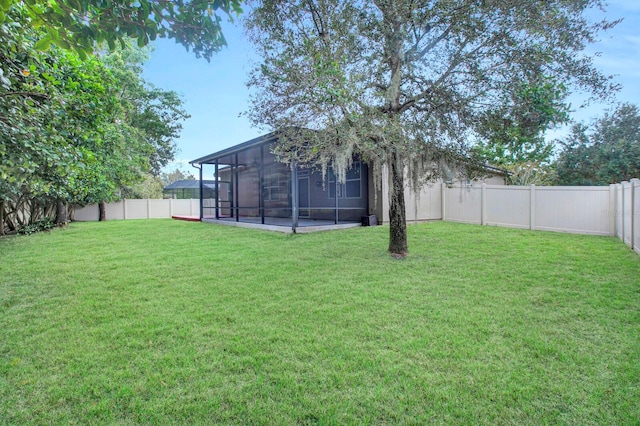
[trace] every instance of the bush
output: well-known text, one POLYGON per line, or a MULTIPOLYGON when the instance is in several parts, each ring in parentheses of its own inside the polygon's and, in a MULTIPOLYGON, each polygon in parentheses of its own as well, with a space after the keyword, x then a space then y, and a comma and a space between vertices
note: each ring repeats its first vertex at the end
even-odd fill
POLYGON ((22 228, 18 231, 18 234, 25 235, 30 235, 34 233, 49 230, 56 227, 55 221, 51 218, 47 217, 27 225, 22 228))

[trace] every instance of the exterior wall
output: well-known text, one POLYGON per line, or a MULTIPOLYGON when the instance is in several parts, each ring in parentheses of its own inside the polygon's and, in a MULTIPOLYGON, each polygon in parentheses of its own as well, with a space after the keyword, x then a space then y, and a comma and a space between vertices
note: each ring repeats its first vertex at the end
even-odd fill
POLYGON ((473 182, 476 182, 481 183, 485 183, 488 185, 506 185, 506 180, 504 176, 496 175, 492 175, 494 176, 489 176, 483 179, 477 180, 473 182))

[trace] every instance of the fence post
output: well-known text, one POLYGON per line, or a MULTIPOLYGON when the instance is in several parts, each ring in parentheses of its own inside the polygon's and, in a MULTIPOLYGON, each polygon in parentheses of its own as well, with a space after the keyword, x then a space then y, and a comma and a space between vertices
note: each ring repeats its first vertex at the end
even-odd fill
POLYGON ((536 186, 537 185, 533 184, 530 187, 530 230, 535 230, 535 209, 536 197, 535 199, 536 191, 536 186))
POLYGON ((635 230, 636 214, 640 214, 640 212, 635 212, 635 194, 636 184, 640 182, 640 180, 636 178, 637 179, 631 179, 630 184, 631 182, 631 201, 630 199, 631 206, 630 217, 631 233, 630 231, 631 239, 631 249, 635 251, 635 230))
POLYGON ((441 211, 442 221, 446 221, 446 183, 442 181, 441 186, 441 211))
POLYGON ((620 183, 621 187, 621 236, 623 244, 625 244, 625 235, 626 231, 625 226, 625 184, 629 182, 624 181, 620 183))
POLYGON ((174 216, 173 215, 173 213, 174 207, 173 198, 171 198, 169 199, 170 205, 170 217, 174 216))
POLYGON ((127 218, 126 200, 125 198, 122 199, 123 207, 123 220, 126 220, 127 218))
POLYGON ((610 190, 609 195, 609 212, 608 210, 609 223, 610 235, 616 236, 617 232, 616 227, 616 184, 610 184, 609 186, 610 190))
POLYGON ((487 192, 487 188, 486 183, 483 182, 481 186, 481 225, 485 225, 487 221, 486 214, 487 192))

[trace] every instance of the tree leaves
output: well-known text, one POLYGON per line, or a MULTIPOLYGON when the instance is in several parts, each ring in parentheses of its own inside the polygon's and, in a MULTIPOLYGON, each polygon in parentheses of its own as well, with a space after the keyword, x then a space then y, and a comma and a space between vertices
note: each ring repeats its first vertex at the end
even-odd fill
POLYGON ((606 112, 603 116, 597 119, 589 126, 582 124, 574 125, 570 135, 559 141, 562 147, 556 163, 557 182, 562 185, 605 185, 622 182, 640 176, 640 111, 637 106, 627 103, 622 103, 614 110, 606 112))
POLYGON ((51 40, 48 36, 44 36, 46 37, 40 39, 34 46, 35 50, 41 51, 45 51, 48 50, 51 44, 51 40))
POLYGON ((158 37, 166 37, 174 39, 188 50, 192 50, 198 56, 210 60, 213 54, 227 44, 221 30, 221 19, 216 12, 221 10, 229 20, 233 20, 233 14, 242 14, 241 0, 218 0, 213 2, 187 1, 160 1, 142 0, 134 3, 124 0, 62 0, 56 1, 30 0, 22 2, 15 0, 0 0, 0 23, 6 19, 6 15, 12 8, 24 12, 34 27, 46 27, 49 35, 49 44, 43 42, 38 45, 38 50, 46 50, 52 42, 62 48, 74 50, 83 58, 91 53, 95 44, 106 41, 112 51, 117 42, 123 43, 127 38, 136 38, 139 47, 143 47, 158 37))
MULTIPOLYGON (((149 86, 140 77, 141 63, 148 55, 131 46, 104 56, 81 57, 76 51, 62 49, 53 42, 45 52, 35 48, 43 40, 48 40, 49 34, 25 25, 12 25, 9 33, 5 25, 0 25, 0 175, 0 200, 11 200, 17 197, 36 199, 45 204, 52 202, 81 203, 111 200, 120 196, 122 190, 143 179, 147 172, 158 169, 174 156, 174 141, 181 128, 180 120, 186 118, 180 98, 174 93, 149 86)), ((12 13, 14 22, 27 24, 28 18, 12 13)))

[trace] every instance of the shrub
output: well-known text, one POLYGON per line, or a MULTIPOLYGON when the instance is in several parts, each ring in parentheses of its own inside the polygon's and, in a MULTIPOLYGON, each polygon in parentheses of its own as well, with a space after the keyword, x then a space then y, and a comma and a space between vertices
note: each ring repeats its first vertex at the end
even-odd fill
POLYGON ((51 218, 47 217, 27 225, 22 228, 18 231, 18 234, 25 235, 30 235, 37 232, 46 231, 56 227, 55 221, 51 218))

